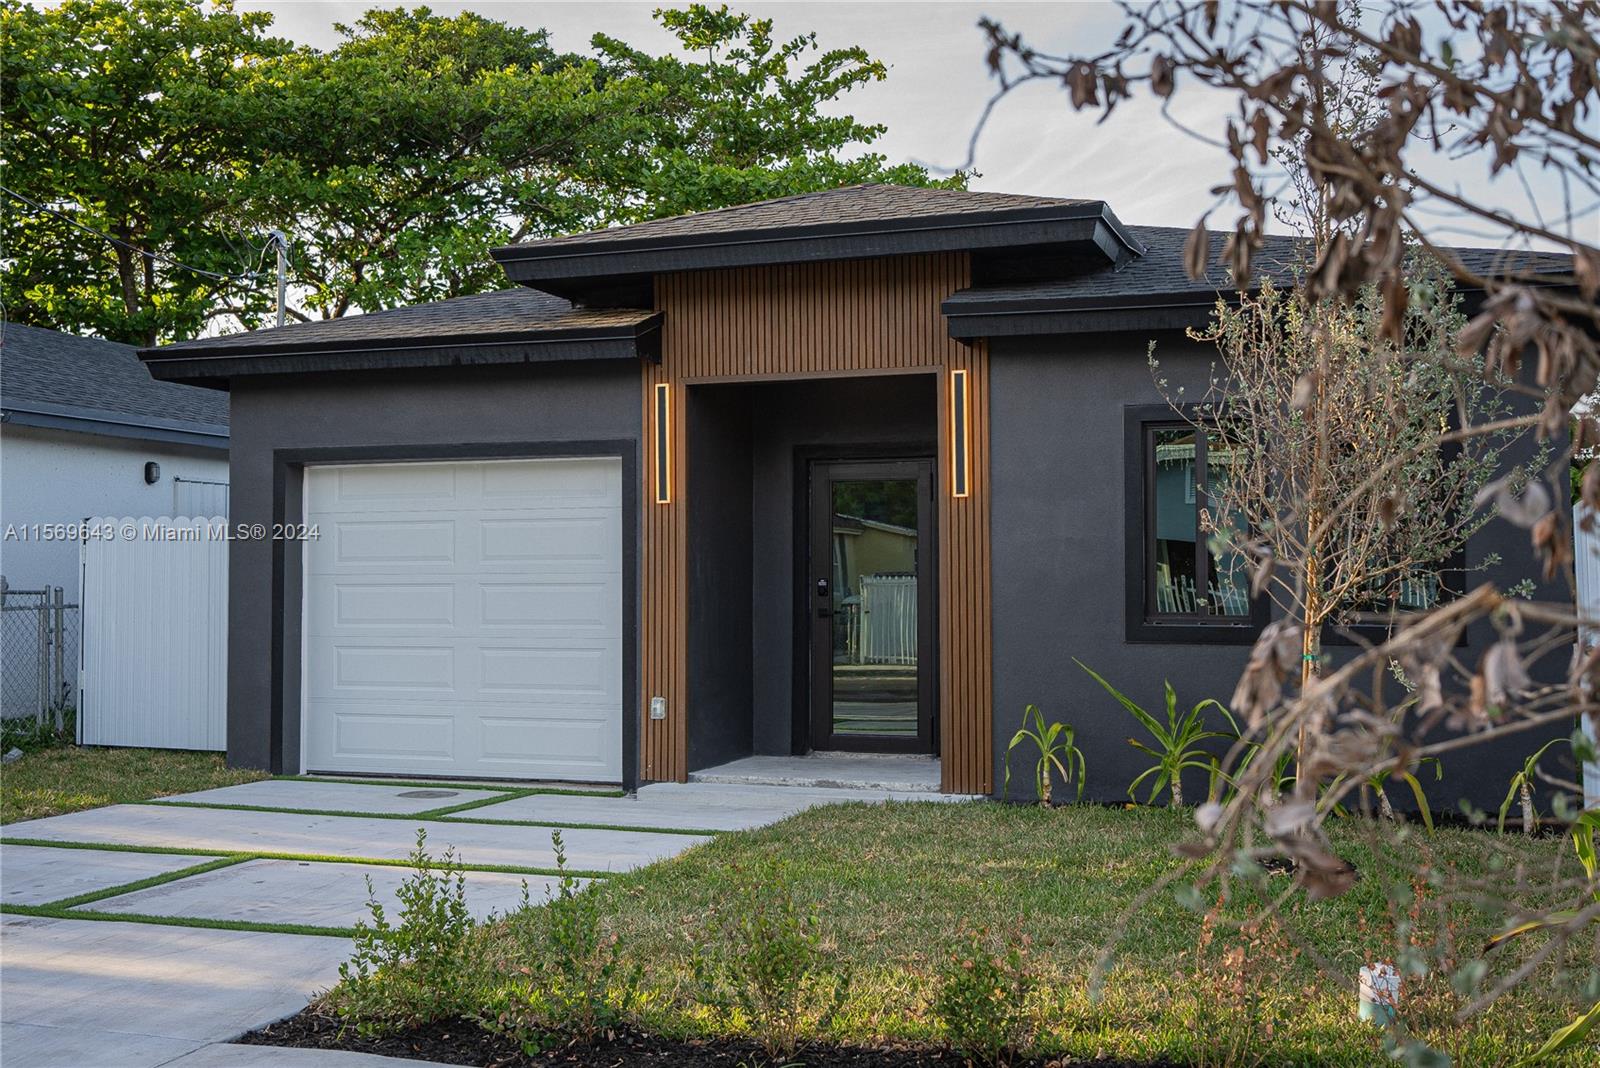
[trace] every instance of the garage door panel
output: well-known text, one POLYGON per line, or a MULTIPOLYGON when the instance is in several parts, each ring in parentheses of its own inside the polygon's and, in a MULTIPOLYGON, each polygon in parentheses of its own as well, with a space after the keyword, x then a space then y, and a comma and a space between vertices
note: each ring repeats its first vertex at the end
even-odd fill
POLYGON ((591 645, 578 645, 526 647, 500 646, 480 649, 480 695, 487 700, 523 699, 531 705, 586 705, 606 710, 620 701, 619 683, 611 669, 616 659, 616 649, 610 642, 591 645))
POLYGON ((575 720, 529 720, 516 717, 496 717, 484 716, 482 733, 484 749, 481 758, 485 763, 496 765, 526 763, 545 766, 587 767, 599 772, 605 769, 605 761, 599 756, 607 739, 604 725, 593 721, 575 720))
POLYGON ((592 511, 579 513, 526 514, 513 518, 484 518, 479 524, 478 559, 483 565, 499 570, 510 565, 522 570, 531 566, 548 573, 584 573, 619 570, 619 533, 615 513, 592 511))
POLYGON ((598 464, 587 461, 553 460, 520 464, 483 465, 481 486, 482 504, 487 509, 520 508, 588 508, 611 509, 620 495, 620 466, 598 464))
POLYGON ((366 510, 450 506, 457 497, 457 468, 449 464, 349 465, 322 469, 308 487, 308 504, 311 511, 366 510))
POLYGON ((312 468, 307 474, 307 520, 320 526, 322 538, 305 547, 304 654, 306 765, 315 770, 619 781, 621 776, 622 662, 621 475, 618 461, 566 460, 312 468))
POLYGON ((399 754, 411 759, 423 759, 444 762, 454 762, 457 750, 455 735, 456 717, 451 708, 436 706, 408 715, 376 713, 366 709, 334 706, 331 710, 333 729, 333 755, 340 757, 382 758, 399 754))
POLYGON ((335 551, 329 557, 321 557, 320 573, 340 573, 350 568, 379 567, 390 569, 403 565, 431 570, 454 564, 457 557, 457 524, 449 519, 419 520, 411 515, 391 518, 334 521, 330 530, 318 523, 319 539, 331 536, 335 551))
POLYGON ((313 598, 309 615, 312 633, 320 636, 355 629, 434 628, 454 626, 457 622, 457 583, 448 582, 405 581, 396 576, 354 581, 332 580, 319 586, 327 595, 313 598))
POLYGON ((536 633, 549 632, 553 635, 604 636, 616 632, 616 607, 620 602, 621 575, 604 575, 591 577, 549 578, 521 581, 487 581, 478 586, 479 621, 485 633, 502 633, 508 629, 536 633))

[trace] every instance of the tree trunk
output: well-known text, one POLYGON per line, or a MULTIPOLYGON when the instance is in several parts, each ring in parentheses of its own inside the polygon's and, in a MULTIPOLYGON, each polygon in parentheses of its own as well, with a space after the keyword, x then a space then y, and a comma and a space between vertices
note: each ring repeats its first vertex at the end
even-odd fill
POLYGON ((1175 771, 1171 780, 1171 791, 1172 807, 1181 809, 1184 805, 1181 782, 1181 773, 1175 771))
POLYGON ((1375 788, 1378 801, 1379 814, 1383 818, 1390 821, 1396 820, 1395 813, 1382 784, 1378 784, 1375 788))
POLYGON ((1525 835, 1533 835, 1536 830, 1536 815, 1532 791, 1528 782, 1524 781, 1520 784, 1519 793, 1523 819, 1523 829, 1525 835))

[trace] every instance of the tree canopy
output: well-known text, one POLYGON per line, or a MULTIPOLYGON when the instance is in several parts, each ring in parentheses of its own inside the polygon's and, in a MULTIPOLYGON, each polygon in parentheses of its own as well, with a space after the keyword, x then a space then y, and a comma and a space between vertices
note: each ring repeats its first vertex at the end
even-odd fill
POLYGON ((779 40, 771 21, 698 5, 656 14, 685 59, 596 34, 589 55, 558 52, 545 34, 472 13, 443 17, 424 8, 373 9, 339 30, 341 42, 324 52, 273 36, 270 14, 237 12, 227 0, 67 0, 52 7, 8 6, 3 14, 4 108, 9 120, 0 181, 7 188, 3 280, 8 315, 20 322, 145 344, 267 322, 274 304, 266 237, 275 228, 290 239, 290 317, 333 317, 496 288, 504 279, 486 253, 497 244, 860 182, 935 183, 925 170, 870 151, 884 130, 831 107, 858 86, 885 78, 886 68, 860 48, 821 51, 812 33, 779 40))

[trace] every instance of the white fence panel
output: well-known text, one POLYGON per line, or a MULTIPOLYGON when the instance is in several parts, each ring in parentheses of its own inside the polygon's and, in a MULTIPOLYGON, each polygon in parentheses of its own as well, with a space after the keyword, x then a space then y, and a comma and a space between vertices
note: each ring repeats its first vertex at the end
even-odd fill
POLYGON ((81 744, 224 751, 226 744, 227 525, 225 518, 92 518, 81 552, 83 638, 80 655, 79 740, 81 744))
MULTIPOLYGON (((1600 621, 1600 519, 1594 525, 1594 531, 1583 530, 1587 509, 1580 505, 1575 510, 1575 545, 1574 552, 1578 607, 1581 618, 1592 621, 1600 621)), ((1586 807, 1600 806, 1600 764, 1591 762, 1584 765, 1584 790, 1586 797, 1586 807)), ((1584 627, 1581 637, 1585 650, 1600 640, 1600 626, 1584 627)), ((1584 717, 1583 728, 1592 740, 1600 736, 1594 717, 1584 717)))
POLYGON ((861 620, 860 662, 867 664, 916 664, 918 650, 917 620, 917 579, 913 576, 883 576, 871 575, 860 578, 861 620))

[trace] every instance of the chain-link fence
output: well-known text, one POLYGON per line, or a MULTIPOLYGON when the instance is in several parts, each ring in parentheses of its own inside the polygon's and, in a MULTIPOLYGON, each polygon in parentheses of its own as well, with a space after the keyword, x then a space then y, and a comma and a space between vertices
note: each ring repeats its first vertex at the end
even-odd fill
POLYGON ((59 726, 62 711, 76 707, 76 686, 81 625, 80 606, 65 603, 62 587, 28 590, 13 590, 0 576, 0 716, 13 717, 53 718, 59 726))

